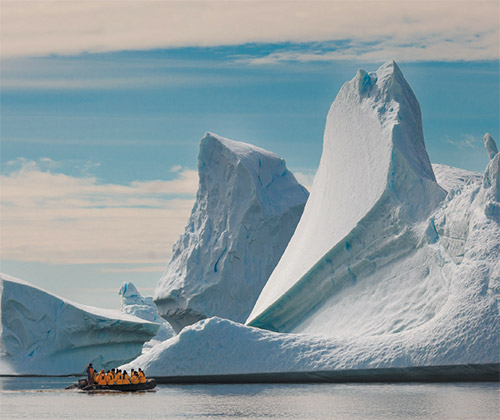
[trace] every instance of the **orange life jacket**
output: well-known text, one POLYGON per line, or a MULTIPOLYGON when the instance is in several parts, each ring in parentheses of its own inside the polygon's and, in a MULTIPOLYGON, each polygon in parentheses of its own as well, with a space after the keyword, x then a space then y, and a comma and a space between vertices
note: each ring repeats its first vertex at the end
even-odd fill
POLYGON ((121 385, 123 382, 123 377, 122 373, 118 373, 115 377, 115 383, 119 385, 121 385))
POLYGON ((138 375, 139 377, 139 381, 140 383, 144 383, 146 382, 146 378, 143 372, 139 371, 138 375))
POLYGON ((115 382, 115 380, 113 375, 110 371, 106 376, 106 379, 107 385, 113 385, 115 382))
POLYGON ((107 385, 106 377, 104 373, 99 374, 98 385, 107 385))
POLYGON ((130 384, 130 378, 128 374, 125 374, 123 375, 122 384, 130 384))
POLYGON ((138 384, 139 382, 139 377, 136 375, 132 375, 130 379, 130 382, 133 384, 138 384))

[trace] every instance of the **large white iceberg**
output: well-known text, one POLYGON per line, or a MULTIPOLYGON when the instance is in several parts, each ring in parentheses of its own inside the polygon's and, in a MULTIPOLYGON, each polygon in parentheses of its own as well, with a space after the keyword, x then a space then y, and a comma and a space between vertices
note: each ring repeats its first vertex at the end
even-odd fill
POLYGON ((500 257, 500 233, 498 213, 498 155, 494 141, 488 134, 484 141, 491 160, 483 178, 451 167, 437 166, 437 183, 425 150, 418 102, 396 64, 390 61, 371 74, 360 70, 354 79, 344 85, 330 110, 326 126, 322 159, 304 214, 283 256, 265 287, 248 320, 248 324, 278 331, 303 332, 333 337, 360 337, 373 342, 398 344, 401 350, 417 347, 419 352, 439 351, 448 355, 458 351, 467 361, 471 345, 479 345, 473 358, 491 362, 499 360, 499 338, 498 285, 500 257))
POLYGON ((247 318, 258 296, 291 237, 302 213, 308 194, 287 169, 284 160, 272 153, 252 145, 230 140, 209 133, 201 140, 198 165, 199 175, 199 187, 195 204, 185 231, 173 247, 173 254, 165 273, 155 289, 154 298, 160 313, 177 331, 205 317, 218 316, 242 322, 247 318))
POLYGON ((119 293, 122 298, 121 312, 155 323, 159 325, 159 329, 156 335, 150 340, 143 345, 143 352, 147 351, 157 344, 171 338, 174 334, 172 327, 158 314, 158 310, 153 300, 152 296, 142 296, 133 283, 129 282, 124 282, 121 286, 119 293))
POLYGON ((160 325, 116 311, 96 308, 79 304, 58 297, 28 283, 4 274, 0 274, 1 313, 0 353, 2 373, 31 374, 73 374, 82 372, 90 361, 95 367, 107 369, 129 361, 141 354, 143 344, 156 335, 160 325))
POLYGON ((245 326, 217 318, 200 321, 133 362, 159 376, 207 375, 313 371, 328 371, 474 365, 488 366, 497 376, 500 359, 500 227, 499 194, 500 154, 492 137, 485 135, 485 144, 490 160, 484 175, 442 165, 430 165, 424 146, 419 104, 396 64, 391 62, 370 74, 360 70, 353 80, 345 84, 331 108, 326 127, 323 155, 310 197, 295 233, 259 298, 245 326))

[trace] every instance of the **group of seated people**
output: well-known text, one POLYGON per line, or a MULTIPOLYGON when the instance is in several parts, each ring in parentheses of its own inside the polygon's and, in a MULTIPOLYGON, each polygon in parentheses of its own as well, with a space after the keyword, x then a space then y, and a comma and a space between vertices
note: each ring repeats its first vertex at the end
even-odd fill
POLYGON ((87 377, 89 385, 93 384, 100 385, 123 385, 145 383, 146 381, 146 377, 144 373, 140 368, 136 372, 133 368, 129 376, 126 370, 114 369, 108 370, 106 373, 103 369, 99 372, 93 369, 92 364, 87 367, 87 377))

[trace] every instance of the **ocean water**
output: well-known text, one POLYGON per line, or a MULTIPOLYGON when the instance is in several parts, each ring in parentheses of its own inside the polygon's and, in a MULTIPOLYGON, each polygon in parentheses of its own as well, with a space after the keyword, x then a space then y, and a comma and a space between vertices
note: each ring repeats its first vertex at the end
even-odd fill
POLYGON ((351 420, 364 419, 426 419, 475 420, 500 418, 500 387, 498 383, 418 384, 253 384, 229 385, 159 385, 156 391, 136 393, 115 393, 89 394, 79 391, 63 389, 68 385, 76 381, 72 378, 4 378, 0 379, 0 419, 151 419, 298 419, 302 420, 325 419, 351 420))

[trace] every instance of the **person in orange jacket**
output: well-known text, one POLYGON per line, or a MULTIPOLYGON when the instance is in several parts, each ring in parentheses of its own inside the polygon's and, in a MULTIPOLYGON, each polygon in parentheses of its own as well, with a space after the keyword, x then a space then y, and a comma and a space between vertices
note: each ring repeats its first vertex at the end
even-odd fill
POLYGON ((106 381, 107 385, 112 385, 116 382, 115 381, 114 375, 112 370, 109 370, 106 376, 106 381))
POLYGON ((117 369, 117 371, 115 377, 115 384, 120 385, 122 385, 123 380, 123 376, 121 370, 117 369))
POLYGON ((107 385, 106 376, 104 370, 100 370, 102 371, 99 374, 97 384, 100 385, 107 385))
POLYGON ((125 385, 131 384, 130 383, 130 377, 127 373, 125 369, 123 372, 122 380, 122 384, 125 385))
POLYGON ((133 384, 139 384, 139 378, 137 372, 134 371, 132 375, 131 373, 130 382, 133 384))
POLYGON ((138 373, 139 381, 140 383, 144 383, 146 382, 146 378, 144 373, 141 369, 140 367, 138 373))

